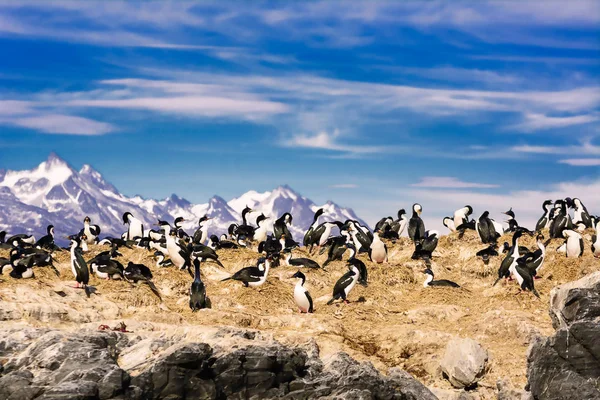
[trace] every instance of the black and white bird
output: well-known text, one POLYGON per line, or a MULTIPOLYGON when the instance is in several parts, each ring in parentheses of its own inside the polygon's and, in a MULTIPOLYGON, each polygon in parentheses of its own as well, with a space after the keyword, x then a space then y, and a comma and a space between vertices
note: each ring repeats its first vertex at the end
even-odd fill
POLYGON ((254 239, 255 228, 253 226, 249 225, 247 219, 247 215, 255 211, 247 206, 242 210, 242 224, 236 227, 236 234, 239 236, 245 236, 248 240, 253 241, 254 239))
POLYGON ((483 249, 478 251, 476 254, 476 256, 481 258, 486 266, 487 265, 488 265, 491 257, 494 257, 499 255, 498 251, 498 246, 496 243, 492 243, 487 247, 483 249))
POLYGON ((512 240, 512 246, 508 250, 507 254, 503 260, 498 270, 498 277, 492 286, 494 286, 503 278, 509 279, 517 264, 517 259, 524 255, 520 251, 519 240, 523 233, 521 230, 517 230, 513 235, 512 240))
POLYGON ((328 256, 326 261, 324 262, 322 267, 324 268, 333 261, 341 261, 344 254, 347 248, 346 245, 349 240, 349 236, 341 235, 330 238, 329 241, 328 256))
POLYGON ((402 234, 408 225, 409 221, 409 218, 407 217, 405 209, 400 209, 397 214, 397 219, 391 224, 391 228, 396 234, 397 232, 398 237, 402 235, 402 234))
POLYGON ((354 267, 358 270, 359 274, 357 282, 363 286, 368 287, 368 271, 364 262, 357 258, 356 259, 357 252, 355 247, 350 243, 346 245, 349 250, 350 255, 347 261, 348 266, 354 267))
POLYGON ((298 247, 299 243, 295 242, 291 233, 288 227, 292 225, 293 219, 292 215, 288 211, 279 218, 274 222, 273 227, 273 232, 275 237, 282 237, 282 235, 285 235, 286 243, 285 247, 289 248, 294 247, 298 247))
POLYGON ((15 241, 19 240, 23 243, 29 245, 34 245, 36 241, 35 237, 34 235, 22 234, 16 234, 6 239, 6 243, 8 243, 11 247, 15 241))
POLYGON ((89 244, 98 243, 101 230, 98 225, 91 225, 91 220, 87 215, 84 219, 84 226, 81 231, 86 237, 86 242, 89 244))
POLYGON ((565 253, 568 258, 577 258, 581 257, 584 251, 584 242, 582 236, 577 232, 573 230, 565 229, 562 233, 566 240, 564 244, 565 248, 565 253))
MULTIPOLYGON (((260 243, 261 242, 265 240, 266 240, 268 232, 268 225, 266 221, 269 217, 267 217, 263 214, 261 213, 256 219, 257 228, 255 229, 254 236, 254 240, 260 243)), ((281 233, 280 235, 275 235, 275 237, 281 237, 281 233)))
POLYGON ((521 290, 528 290, 532 292, 536 297, 541 298, 534 286, 534 275, 528 267, 524 258, 520 258, 516 260, 516 265, 514 268, 514 275, 519 285, 521 290))
POLYGON ((596 233, 592 235, 592 240, 591 249, 594 257, 596 258, 600 258, 600 219, 594 219, 593 221, 595 232, 596 233))
POLYGON ((52 251, 56 250, 60 250, 60 248, 54 244, 54 226, 52 225, 48 225, 47 228, 47 235, 46 235, 41 238, 36 242, 34 247, 41 249, 44 249, 52 251))
POLYGON ((298 271, 291 277, 298 279, 294 289, 294 299, 298 308, 300 313, 313 313, 313 302, 312 298, 307 290, 304 286, 306 279, 305 275, 302 272, 298 271))
POLYGON ((215 250, 220 249, 236 249, 240 247, 238 244, 225 238, 220 238, 215 235, 211 235, 208 246, 215 250))
POLYGON ((84 288, 87 296, 89 297, 91 293, 88 286, 89 280, 89 270, 87 264, 82 255, 81 246, 82 241, 81 237, 85 235, 70 236, 71 244, 70 249, 71 257, 70 261, 71 265, 71 269, 76 280, 76 284, 75 288, 84 288))
POLYGON ((482 243, 486 244, 491 243, 495 243, 502 234, 503 230, 499 232, 496 230, 496 226, 495 221, 489 218, 489 211, 484 211, 476 222, 476 229, 482 243))
POLYGON ((313 217, 313 221, 304 236, 303 243, 304 246, 312 246, 314 242, 312 238, 313 233, 315 229, 319 226, 319 218, 324 212, 323 208, 319 208, 315 213, 313 217))
POLYGON ((420 242, 415 242, 415 249, 411 258, 415 260, 418 259, 422 259, 426 260, 431 259, 433 251, 437 248, 439 236, 439 232, 435 230, 425 231, 425 238, 420 242))
POLYGON ((315 245, 320 248, 322 246, 326 243, 330 236, 333 228, 336 227, 340 228, 344 225, 338 221, 333 222, 325 222, 316 227, 311 235, 309 245, 311 248, 315 245))
POLYGON ((579 198, 572 198, 572 204, 574 209, 574 213, 572 221, 575 226, 580 226, 582 231, 587 228, 592 228, 592 223, 590 215, 586 208, 583 204, 579 198))
POLYGON ((550 234, 550 238, 560 238, 564 237, 562 232, 566 229, 572 229, 572 221, 568 212, 567 205, 567 201, 559 199, 555 201, 553 210, 552 214, 553 217, 549 227, 550 234))
POLYGON ((340 230, 340 234, 344 229, 349 233, 350 237, 356 248, 358 252, 368 252, 373 241, 373 236, 367 228, 360 225, 358 221, 352 220, 348 220, 343 224, 338 226, 340 230))
POLYGON ((173 228, 177 233, 177 237, 189 243, 191 241, 189 236, 185 230, 183 228, 183 224, 186 220, 182 217, 176 217, 173 223, 173 228))
POLYGON ((552 210, 552 207, 549 207, 553 204, 552 200, 545 200, 542 205, 542 207, 544 212, 543 214, 537 222, 535 230, 539 232, 543 229, 548 228, 550 225, 550 214, 552 210))
POLYGON ((191 275, 191 268, 190 251, 187 246, 178 240, 177 236, 175 231, 170 231, 166 238, 166 249, 170 258, 172 262, 175 267, 181 270, 188 269, 191 275))
POLYGON ((191 285, 190 290, 190 298, 189 303, 190 309, 194 312, 201 309, 208 308, 210 301, 206 294, 206 289, 204 284, 201 278, 200 265, 200 259, 194 258, 193 264, 195 272, 194 273, 194 279, 191 285))
POLYGON ((379 264, 388 262, 387 246, 379 237, 379 232, 375 231, 373 235, 374 237, 369 249, 369 257, 372 262, 379 264))
POLYGON ((124 240, 133 240, 138 237, 144 237, 144 229, 142 221, 136 218, 129 212, 125 212, 123 215, 123 224, 128 224, 128 229, 124 236, 124 240))
POLYGON ((204 214, 199 220, 199 227, 195 232, 193 236, 192 241, 194 243, 206 244, 207 239, 209 238, 208 233, 208 228, 209 222, 208 222, 211 218, 204 214))
POLYGON ((443 279, 441 280, 434 280, 435 277, 433 272, 430 268, 426 268, 423 272, 426 276, 426 278, 423 285, 425 288, 430 287, 447 287, 460 288, 460 285, 452 281, 443 279))
POLYGON ((384 217, 379 220, 375 225, 374 227, 374 231, 383 231, 384 227, 386 226, 390 226, 393 222, 393 218, 390 216, 386 217, 384 217))
POLYGON ((515 232, 519 227, 519 225, 517 221, 516 222, 515 214, 511 207, 508 211, 502 213, 506 215, 507 215, 507 220, 508 228, 504 231, 507 232, 515 232))
POLYGON ((292 250, 286 247, 283 251, 285 265, 292 266, 300 268, 305 267, 307 268, 318 269, 322 267, 315 261, 309 258, 292 258, 292 250))
POLYGON ((117 260, 111 258, 107 259, 103 258, 104 259, 93 260, 95 261, 90 260, 89 264, 92 271, 98 278, 108 280, 118 280, 123 279, 124 268, 122 264, 117 260))
POLYGON ((155 251, 153 255, 156 261, 156 263, 157 267, 161 268, 165 267, 169 267, 173 266, 173 262, 169 259, 165 257, 164 253, 160 251, 155 251))
POLYGON ((272 260, 272 255, 265 258, 260 258, 257 262, 256 266, 245 267, 238 271, 230 277, 224 279, 221 281, 234 280, 242 282, 245 287, 258 287, 262 285, 266 282, 271 264, 272 260))
POLYGON ((539 233, 536 238, 537 242, 538 249, 533 252, 528 252, 522 256, 517 260, 518 264, 520 262, 527 267, 530 271, 532 276, 536 279, 539 275, 539 272, 543 266, 545 260, 546 252, 546 248, 550 241, 543 242, 544 238, 543 234, 539 233))
POLYGON ((452 232, 456 232, 456 228, 455 223, 453 218, 447 216, 443 218, 443 225, 447 228, 452 232))
POLYGON ((330 305, 335 301, 340 299, 345 302, 349 304, 349 300, 347 298, 359 279, 360 273, 358 269, 355 265, 348 264, 349 271, 344 274, 336 283, 333 290, 333 295, 331 299, 327 304, 330 305))
POLYGON ((143 264, 136 264, 130 261, 124 271, 123 275, 126 280, 130 282, 136 283, 141 283, 146 284, 157 297, 162 301, 162 296, 158 289, 155 285, 152 280, 153 276, 151 271, 148 267, 143 264))
POLYGON ((453 215, 453 220, 455 229, 456 229, 460 226, 469 222, 469 218, 472 213, 473 213, 473 208, 469 205, 467 205, 455 211, 453 215))
POLYGON ((33 257, 23 258, 21 260, 19 250, 15 248, 16 249, 12 249, 9 255, 10 259, 10 263, 12 270, 9 275, 15 279, 24 279, 35 278, 33 270, 34 261, 33 257))
POLYGON ((424 239, 425 235, 425 227, 423 221, 420 217, 422 210, 422 206, 416 202, 412 207, 412 216, 409 221, 408 228, 408 234, 410 239, 414 242, 424 239))

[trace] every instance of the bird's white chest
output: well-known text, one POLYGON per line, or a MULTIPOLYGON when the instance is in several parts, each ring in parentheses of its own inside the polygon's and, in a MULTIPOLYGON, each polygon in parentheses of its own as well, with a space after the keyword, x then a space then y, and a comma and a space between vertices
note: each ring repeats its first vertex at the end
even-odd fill
POLYGON ((309 301, 306 295, 306 289, 302 286, 300 282, 295 286, 294 293, 294 298, 296 303, 301 310, 306 313, 309 309, 310 305, 309 301))
POLYGON ((384 243, 380 241, 374 241, 371 245, 371 257, 374 262, 381 263, 385 261, 386 257, 386 252, 384 243))
POLYGON ((580 251, 580 247, 579 238, 575 237, 570 237, 567 239, 566 248, 566 253, 567 257, 574 258, 579 257, 580 251))
POLYGON ((129 224, 129 237, 128 239, 132 240, 133 238, 137 236, 141 237, 143 236, 142 227, 142 223, 138 220, 131 220, 129 224))
POLYGON ((185 263, 185 259, 181 256, 179 252, 180 250, 179 246, 176 244, 174 240, 170 239, 167 242, 167 249, 170 257, 172 261, 176 267, 181 268, 185 263))
POLYGON ((87 243, 91 243, 94 241, 95 237, 95 235, 91 232, 89 224, 85 224, 84 227, 84 232, 87 238, 86 241, 87 243))
POLYGON ((423 285, 424 287, 428 287, 430 283, 433 279, 433 276, 432 276, 428 274, 427 275, 427 276, 425 280, 423 285))
POLYGON ((256 287, 260 286, 266 282, 269 270, 269 267, 266 267, 263 275, 258 282, 250 282, 247 284, 251 287, 256 287))
POLYGON ((33 277, 33 269, 31 268, 27 268, 22 274, 22 278, 27 279, 33 277))
POLYGON ((255 235, 254 237, 256 241, 261 242, 265 240, 267 235, 267 230, 266 226, 261 226, 255 231, 255 235))
POLYGON ((332 229, 332 227, 328 225, 325 228, 325 230, 321 236, 319 243, 320 246, 322 246, 327 240, 328 239, 332 229))
POLYGON ((520 287, 523 283, 524 279, 516 270, 515 268, 514 275, 520 287))
POLYGON ((357 269, 354 269, 355 274, 352 278, 352 280, 348 286, 344 289, 346 295, 348 295, 355 285, 358 280, 359 277, 359 273, 357 269))

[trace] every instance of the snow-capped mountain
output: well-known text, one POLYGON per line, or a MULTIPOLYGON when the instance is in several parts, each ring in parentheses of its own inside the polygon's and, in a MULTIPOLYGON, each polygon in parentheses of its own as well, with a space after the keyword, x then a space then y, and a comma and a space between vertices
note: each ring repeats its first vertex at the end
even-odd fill
POLYGON ((320 221, 355 219, 366 225, 351 209, 342 208, 330 201, 321 207, 285 185, 263 193, 250 191, 228 202, 215 194, 206 204, 194 204, 174 194, 163 200, 145 199, 140 196, 128 197, 122 194, 111 184, 105 181, 101 174, 86 164, 78 171, 53 153, 35 169, 22 171, 0 171, 0 230, 6 230, 10 233, 32 232, 37 236, 45 234, 46 225, 52 224, 56 226, 57 237, 75 233, 81 229, 83 219, 87 216, 102 229, 101 237, 120 235, 124 230, 122 213, 129 211, 149 228, 159 220, 171 221, 180 216, 185 219, 184 227, 191 235, 197 227, 199 218, 205 215, 211 216, 209 232, 219 234, 226 231, 230 223, 241 223, 241 212, 247 205, 254 210, 247 218, 252 225, 261 213, 271 218, 267 221, 271 224, 286 211, 293 215, 293 224, 290 230, 299 241, 311 223, 315 211, 323 206, 325 212, 320 221))

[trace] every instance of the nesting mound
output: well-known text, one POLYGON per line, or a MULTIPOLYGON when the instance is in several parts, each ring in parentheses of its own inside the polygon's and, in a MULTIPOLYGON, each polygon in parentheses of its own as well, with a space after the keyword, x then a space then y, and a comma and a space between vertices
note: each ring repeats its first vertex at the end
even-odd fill
MULTIPOLYGON (((55 264, 62 276, 58 277, 49 268, 35 268, 36 279, 14 280, 5 272, 0 278, 0 297, 6 302, 14 302, 14 308, 23 307, 25 292, 34 294, 49 305, 58 298, 54 293, 61 291, 67 295, 59 301, 75 310, 61 317, 60 324, 78 323, 85 315, 85 322, 121 319, 183 325, 228 325, 259 329, 270 333, 283 342, 302 343, 313 337, 325 355, 342 349, 356 358, 370 360, 379 368, 401 367, 414 374, 426 384, 449 389, 438 368, 447 340, 454 336, 472 337, 488 349, 492 357, 490 373, 481 381, 480 396, 487 398, 486 387, 493 387, 498 378, 507 378, 517 385, 525 384, 526 349, 535 335, 552 333, 551 322, 547 312, 549 292, 554 287, 600 269, 600 261, 591 256, 589 231, 584 234, 586 251, 581 259, 569 259, 555 251, 563 240, 555 240, 548 246, 545 264, 541 271, 542 279, 534 282, 541 296, 539 300, 529 293, 518 294, 519 290, 514 282, 501 282, 492 288, 503 255, 493 258, 487 267, 474 254, 487 246, 481 244, 475 232, 469 231, 460 240, 457 234, 443 235, 433 256, 432 267, 437 279, 449 279, 461 284, 461 289, 423 287, 424 262, 411 260, 413 246, 407 238, 388 243, 389 263, 375 266, 364 253, 358 256, 368 266, 369 287, 357 285, 349 296, 350 304, 326 305, 335 283, 347 270, 346 261, 331 262, 325 270, 303 270, 307 277, 306 286, 315 302, 315 314, 299 315, 293 300, 294 268, 283 266, 271 269, 267 283, 259 288, 245 288, 239 281, 221 281, 241 268, 256 264, 257 252, 248 249, 220 250, 219 257, 225 268, 209 262, 202 264, 203 280, 213 308, 192 313, 188 306, 189 290, 192 280, 188 272, 171 268, 158 268, 150 252, 140 249, 119 249, 124 255, 118 259, 126 266, 129 260, 152 268, 154 282, 162 295, 162 301, 145 285, 134 285, 121 281, 107 281, 92 277, 90 284, 96 289, 88 300, 80 290, 70 288, 73 282, 68 251, 54 254, 55 264)), ((309 254, 302 248, 294 251, 294 257, 309 257, 322 264, 327 255, 309 254)), ((107 248, 91 245, 84 258, 88 259, 107 248)), ((524 235, 520 244, 536 250, 535 239, 524 235)), ((512 240, 506 234, 499 243, 512 240)), ((6 251, 0 250, 0 257, 9 255, 6 251)), ((56 321, 49 320, 47 325, 58 325, 56 321)))

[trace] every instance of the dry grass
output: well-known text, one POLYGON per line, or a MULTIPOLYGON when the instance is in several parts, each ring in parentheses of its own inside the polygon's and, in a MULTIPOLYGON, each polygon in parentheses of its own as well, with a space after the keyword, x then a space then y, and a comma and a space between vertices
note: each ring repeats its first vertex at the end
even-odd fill
MULTIPOLYGON (((491 259, 488 267, 474 254, 486 246, 481 244, 474 232, 468 232, 461 240, 455 234, 441 237, 431 266, 439 279, 450 279, 462 285, 462 289, 426 288, 422 287, 424 263, 409 259, 414 249, 406 237, 388 244, 390 263, 383 265, 373 265, 364 254, 360 256, 369 269, 369 287, 356 286, 350 297, 352 303, 327 306, 334 283, 347 269, 345 262, 333 262, 324 270, 305 270, 308 288, 315 302, 315 313, 311 315, 298 315, 293 299, 293 268, 281 267, 272 269, 267 283, 259 288, 246 288, 238 281, 220 281, 244 266, 254 265, 258 255, 250 250, 223 250, 218 253, 225 269, 213 264, 202 264, 203 278, 213 305, 212 309, 194 313, 188 307, 188 292, 192 279, 186 271, 156 267, 151 253, 141 250, 121 249, 123 256, 120 260, 125 266, 129 260, 149 266, 153 271, 155 283, 163 295, 163 304, 145 285, 133 286, 125 282, 92 279, 91 283, 98 292, 83 305, 89 307, 105 302, 115 303, 119 311, 118 318, 176 324, 227 325, 260 329, 271 333, 279 340, 291 343, 303 343, 313 336, 325 354, 343 349, 358 359, 367 359, 383 370, 398 366, 406 369, 426 383, 449 389, 437 368, 447 340, 455 335, 473 337, 491 352, 491 371, 482 382, 483 388, 493 386, 499 377, 508 378, 521 387, 525 382, 526 352, 532 334, 552 334, 551 322, 548 315, 549 293, 553 287, 600 269, 600 262, 591 256, 589 234, 584 234, 587 249, 582 259, 568 259, 554 250, 563 242, 557 239, 549 245, 545 265, 541 272, 543 279, 536 281, 536 287, 542 297, 540 301, 529 293, 519 294, 515 283, 501 282, 492 288, 502 256, 491 259)), ((60 279, 50 270, 36 269, 36 280, 15 281, 5 273, 0 284, 0 295, 22 284, 38 289, 55 287, 73 279, 68 260, 68 252, 56 254, 56 264, 61 273, 60 279)), ((525 236, 520 244, 536 249, 535 240, 525 236)), ((92 246, 86 259, 105 249, 92 246)), ((304 249, 294 252, 295 257, 308 257, 304 249)), ((314 258, 321 263, 326 259, 326 254, 314 258)), ((511 241, 507 235, 500 242, 511 241)))

